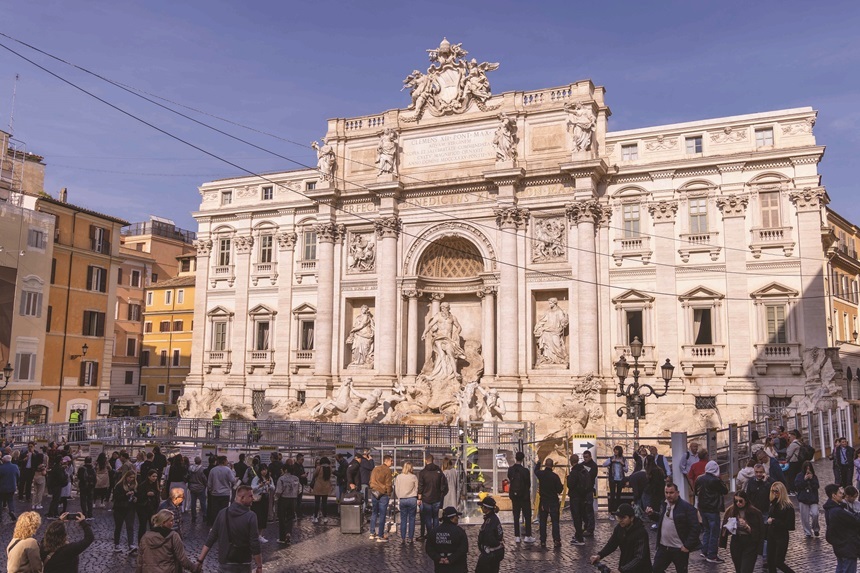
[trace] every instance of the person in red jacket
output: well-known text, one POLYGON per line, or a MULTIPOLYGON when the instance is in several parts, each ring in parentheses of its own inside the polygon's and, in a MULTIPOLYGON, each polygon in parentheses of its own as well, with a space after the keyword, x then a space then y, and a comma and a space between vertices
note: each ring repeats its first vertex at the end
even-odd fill
POLYGON ((699 461, 693 464, 690 469, 688 475, 688 479, 695 488, 696 479, 700 476, 706 473, 706 467, 709 460, 709 454, 707 449, 701 449, 698 453, 699 461))

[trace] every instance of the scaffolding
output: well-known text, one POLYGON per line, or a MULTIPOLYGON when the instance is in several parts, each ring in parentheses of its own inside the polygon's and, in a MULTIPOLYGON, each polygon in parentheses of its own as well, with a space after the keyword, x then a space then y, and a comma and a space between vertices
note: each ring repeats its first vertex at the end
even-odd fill
POLYGON ((10 422, 16 425, 23 425, 28 423, 27 417, 29 410, 33 392, 32 390, 0 390, 0 422, 6 423, 10 422))

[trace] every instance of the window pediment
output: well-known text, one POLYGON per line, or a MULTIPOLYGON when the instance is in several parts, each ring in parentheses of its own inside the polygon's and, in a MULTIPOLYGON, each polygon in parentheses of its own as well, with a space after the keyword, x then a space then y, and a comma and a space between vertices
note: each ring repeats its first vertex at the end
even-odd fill
POLYGON ((799 296, 799 292, 786 286, 776 282, 773 282, 753 292, 750 296, 755 299, 770 298, 795 298, 799 296))
POLYGON ((275 310, 263 304, 259 304, 250 310, 248 314, 251 316, 273 316, 277 314, 277 310, 275 310))
POLYGON ((219 305, 208 311, 207 316, 213 318, 220 317, 227 318, 231 317, 235 314, 224 307, 219 305))
POLYGON ((612 301, 615 305, 626 303, 654 303, 655 298, 634 289, 630 289, 612 299, 612 301))
POLYGON ((679 296, 679 300, 683 302, 710 301, 722 299, 726 296, 703 286, 699 286, 679 296))
POLYGON ((316 309, 312 304, 304 303, 293 309, 292 313, 297 316, 300 315, 316 315, 316 309))

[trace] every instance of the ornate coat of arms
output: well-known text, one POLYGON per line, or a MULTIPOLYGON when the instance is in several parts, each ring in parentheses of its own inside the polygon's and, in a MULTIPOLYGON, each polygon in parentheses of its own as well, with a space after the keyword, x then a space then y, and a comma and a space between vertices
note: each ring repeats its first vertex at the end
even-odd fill
POLYGON ((497 70, 500 64, 486 62, 478 63, 476 59, 466 60, 468 53, 458 44, 451 45, 444 37, 438 48, 427 50, 432 63, 425 75, 416 69, 404 81, 404 89, 409 88, 411 92, 411 103, 407 109, 416 111, 413 116, 404 118, 404 121, 419 121, 426 109, 435 116, 457 114, 465 112, 473 102, 481 111, 490 111, 498 108, 485 105, 492 95, 486 72, 497 70))

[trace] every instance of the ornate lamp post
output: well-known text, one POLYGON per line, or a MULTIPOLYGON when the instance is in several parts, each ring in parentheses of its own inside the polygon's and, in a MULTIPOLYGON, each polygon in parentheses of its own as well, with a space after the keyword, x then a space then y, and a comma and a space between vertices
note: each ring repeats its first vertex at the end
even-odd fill
POLYGON ((643 343, 639 341, 638 337, 634 337, 634 341, 630 343, 630 353, 634 359, 633 372, 633 382, 625 387, 625 381, 628 375, 630 367, 623 354, 615 365, 616 372, 619 382, 617 397, 623 397, 627 399, 627 404, 618 408, 617 413, 619 417, 632 414, 634 421, 634 449, 638 449, 640 411, 645 398, 652 396, 658 398, 667 395, 669 382, 672 378, 674 367, 667 358, 665 363, 660 367, 665 386, 662 390, 655 390, 653 386, 639 383, 640 374, 638 361, 642 353, 643 343))
POLYGON ((3 375, 3 379, 2 386, 0 386, 0 389, 5 389, 8 384, 13 372, 13 369, 10 363, 7 362, 6 366, 2 369, 3 375))

